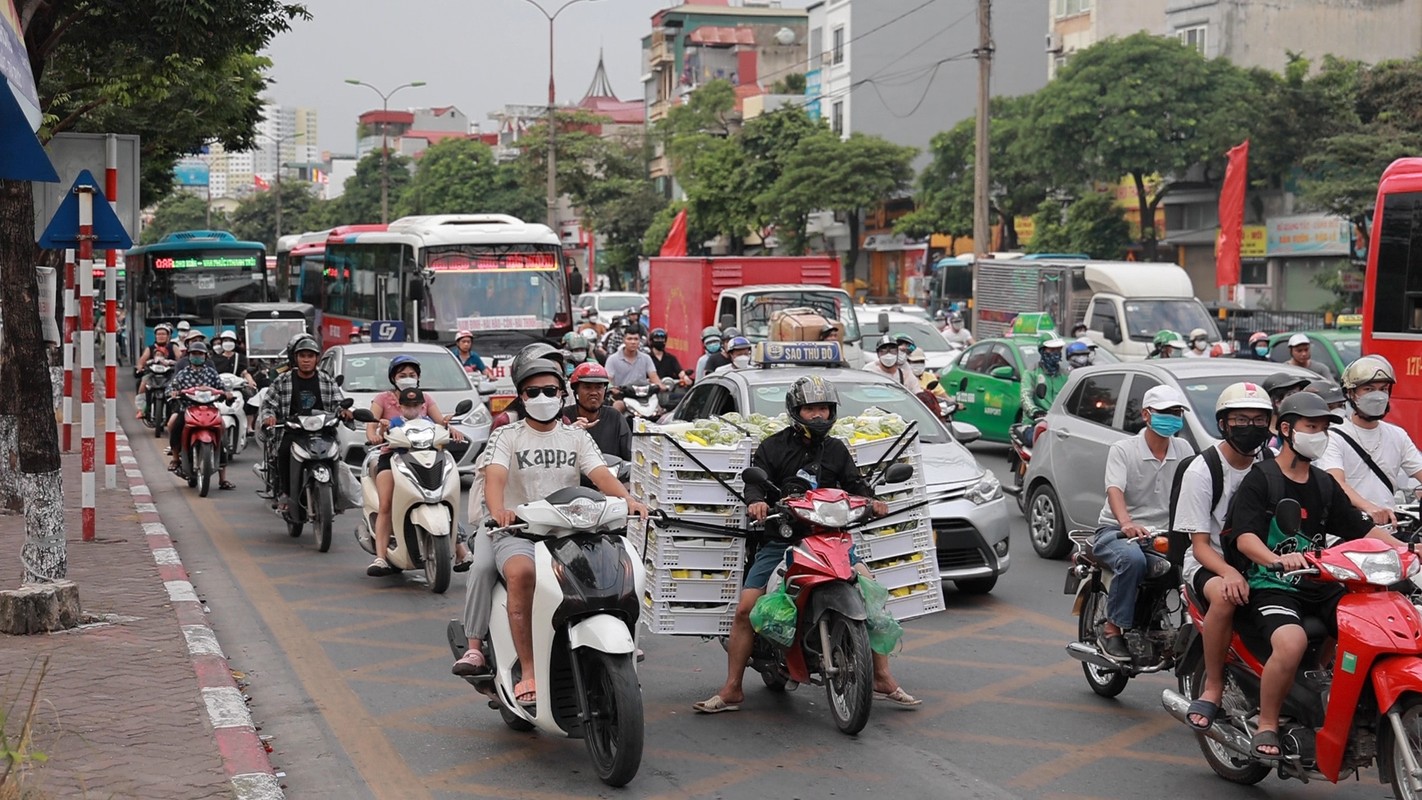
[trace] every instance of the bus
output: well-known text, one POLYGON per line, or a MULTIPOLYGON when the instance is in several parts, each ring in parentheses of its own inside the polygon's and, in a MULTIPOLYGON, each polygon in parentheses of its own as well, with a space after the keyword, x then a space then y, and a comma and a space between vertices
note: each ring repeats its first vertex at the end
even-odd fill
POLYGON ((276 299, 266 277, 266 247, 258 242, 241 241, 227 231, 198 230, 166 234, 158 243, 134 247, 125 253, 126 303, 129 347, 135 357, 152 338, 154 327, 163 322, 175 324, 186 319, 194 329, 203 330, 210 338, 214 336, 214 308, 217 304, 233 302, 268 302, 276 299))
POLYGON ((1363 299, 1362 351, 1365 355, 1381 355, 1392 364, 1398 378, 1393 390, 1389 420, 1403 427, 1414 441, 1422 441, 1422 158, 1403 158, 1393 162, 1382 175, 1374 208, 1367 254, 1367 268, 1363 299))
POLYGON ((377 321, 402 321, 406 340, 451 344, 458 330, 471 330, 475 348, 485 359, 510 356, 534 341, 556 342, 571 329, 570 301, 564 272, 561 242, 551 229, 506 215, 504 214, 413 216, 392 221, 383 231, 333 231, 327 238, 322 269, 302 269, 297 299, 320 309, 323 340, 328 346, 348 340, 351 328, 377 321))

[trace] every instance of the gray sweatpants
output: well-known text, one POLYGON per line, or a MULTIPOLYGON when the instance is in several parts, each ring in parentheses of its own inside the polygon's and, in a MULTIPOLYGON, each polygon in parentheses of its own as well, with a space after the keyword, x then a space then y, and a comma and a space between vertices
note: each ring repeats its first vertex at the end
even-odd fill
POLYGON ((486 532, 479 530, 469 543, 473 560, 468 576, 463 620, 466 634, 469 638, 483 640, 487 638, 490 616, 492 611, 493 593, 498 577, 494 553, 494 543, 486 532))

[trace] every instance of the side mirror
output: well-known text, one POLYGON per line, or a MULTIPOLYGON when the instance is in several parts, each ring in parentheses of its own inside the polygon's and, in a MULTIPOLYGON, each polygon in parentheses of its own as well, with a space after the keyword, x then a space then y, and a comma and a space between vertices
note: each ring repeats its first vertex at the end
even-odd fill
POLYGON ((477 387, 477 392, 482 397, 487 397, 496 393, 497 389, 496 384, 486 381, 481 383, 477 387))
POLYGON ((357 409, 352 412, 355 420, 359 422, 368 424, 377 422, 378 421, 369 409, 357 409))
POLYGON ((1034 396, 1039 400, 1045 400, 1046 396, 1046 387, 1045 383, 1038 383, 1034 389, 1034 396))
POLYGON ((897 484, 905 482, 912 478, 914 473, 914 469, 912 465, 899 462, 889 466, 885 472, 883 478, 883 482, 889 484, 897 484))
POLYGON ((409 283, 407 294, 409 300, 419 302, 425 300, 425 288, 423 282, 419 280, 414 280, 409 283))
POLYGON ((335 377, 335 381, 338 386, 343 387, 345 382, 345 378, 344 373, 335 377))
POLYGON ((1301 528, 1302 516, 1302 510, 1300 504, 1292 498, 1285 498, 1276 505, 1275 512, 1275 520, 1281 531, 1289 535, 1296 535, 1301 528))
POLYGON ((1102 322, 1102 333, 1105 338, 1115 344, 1120 344, 1123 340, 1116 320, 1107 319, 1102 322))
POLYGON ((350 397, 346 397, 341 402, 341 409, 349 409, 355 404, 355 399, 350 397))
POLYGON ((758 467, 749 467, 741 473, 742 480, 748 485, 758 485, 762 486, 769 483, 769 478, 767 473, 762 469, 758 467))
POLYGON ((881 334, 888 333, 890 328, 889 318, 887 312, 880 312, 877 317, 877 325, 878 329, 881 334))
POLYGON ((1016 370, 1012 367, 1008 365, 1000 365, 990 370, 989 375, 994 378, 1004 380, 1015 380, 1017 376, 1016 370))
POLYGON ((469 413, 472 409, 474 404, 472 400, 466 398, 458 403, 455 409, 454 414, 455 417, 461 417, 469 413))
POLYGON ((955 439, 961 444, 966 445, 981 439, 981 431, 975 426, 968 423, 954 421, 950 423, 950 431, 955 439))

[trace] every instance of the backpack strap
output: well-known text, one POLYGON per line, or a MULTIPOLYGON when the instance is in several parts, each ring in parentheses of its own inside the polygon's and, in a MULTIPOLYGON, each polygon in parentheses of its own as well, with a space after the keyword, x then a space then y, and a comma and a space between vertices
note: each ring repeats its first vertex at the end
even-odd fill
POLYGON ((1358 442, 1342 430, 1334 429, 1330 433, 1337 436, 1351 447, 1387 489, 1390 494, 1396 490, 1393 481, 1389 479, 1372 457, 1364 450, 1358 442))
POLYGON ((1209 447, 1202 455, 1210 474, 1211 482, 1211 501, 1210 508, 1212 516, 1221 501, 1224 489, 1224 477, 1222 459, 1218 447, 1209 447))

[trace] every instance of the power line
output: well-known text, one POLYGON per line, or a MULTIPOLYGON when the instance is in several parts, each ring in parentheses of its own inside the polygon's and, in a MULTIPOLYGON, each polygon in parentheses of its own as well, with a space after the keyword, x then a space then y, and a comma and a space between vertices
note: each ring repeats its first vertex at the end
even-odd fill
MULTIPOLYGON (((912 15, 939 0, 926 0, 920 4, 864 32, 854 36, 843 42, 843 46, 847 46, 863 39, 912 15)), ((815 60, 822 57, 824 52, 812 54, 806 59, 787 65, 784 70, 784 75, 799 67, 806 67, 815 60)))

